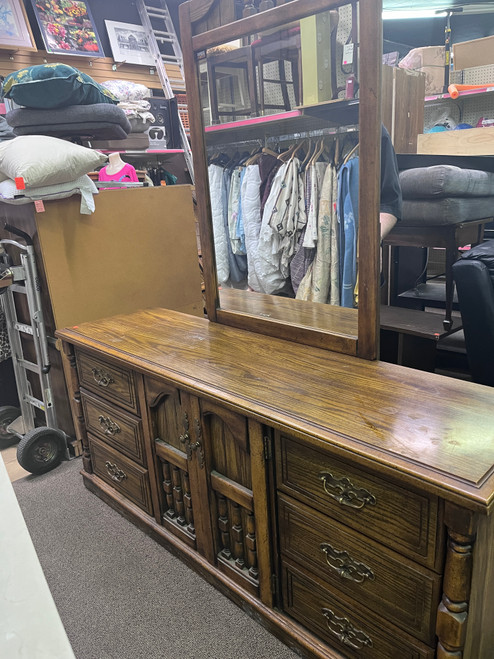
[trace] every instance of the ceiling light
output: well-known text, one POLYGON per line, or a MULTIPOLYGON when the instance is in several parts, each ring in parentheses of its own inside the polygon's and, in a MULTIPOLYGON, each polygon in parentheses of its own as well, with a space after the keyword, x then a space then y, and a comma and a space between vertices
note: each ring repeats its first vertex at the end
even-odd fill
POLYGON ((382 14, 383 20, 394 20, 407 19, 430 18, 439 17, 446 13, 441 12, 438 10, 404 10, 402 11, 398 10, 394 11, 390 10, 384 10, 382 14))

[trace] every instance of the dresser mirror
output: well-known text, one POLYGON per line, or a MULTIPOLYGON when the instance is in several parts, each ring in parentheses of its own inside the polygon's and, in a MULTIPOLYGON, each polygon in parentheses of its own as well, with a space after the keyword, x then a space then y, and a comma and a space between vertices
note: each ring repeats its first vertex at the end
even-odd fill
POLYGON ((378 340, 379 192, 381 120, 380 98, 382 47, 381 2, 368 0, 364 3, 333 2, 329 0, 295 0, 204 31, 208 16, 225 3, 192 0, 179 7, 189 108, 200 110, 190 113, 190 128, 208 314, 209 320, 370 359, 376 358, 378 340), (358 25, 367 27, 359 36, 358 25), (348 221, 338 222, 345 214, 348 221))

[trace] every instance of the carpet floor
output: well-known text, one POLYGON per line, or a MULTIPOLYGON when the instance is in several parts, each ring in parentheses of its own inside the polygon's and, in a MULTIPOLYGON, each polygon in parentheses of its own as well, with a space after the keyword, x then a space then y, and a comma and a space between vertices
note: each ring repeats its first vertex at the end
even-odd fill
POLYGON ((298 656, 185 565, 86 489, 79 474, 81 459, 75 459, 42 476, 28 476, 15 482, 13 486, 51 591, 77 659, 234 659, 294 659, 298 656))

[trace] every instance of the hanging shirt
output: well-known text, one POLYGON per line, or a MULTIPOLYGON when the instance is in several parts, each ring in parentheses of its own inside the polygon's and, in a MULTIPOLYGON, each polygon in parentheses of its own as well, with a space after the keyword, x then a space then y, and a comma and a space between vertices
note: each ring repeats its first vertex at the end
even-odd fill
POLYGON ((98 178, 99 181, 107 181, 130 182, 139 182, 136 172, 135 168, 127 162, 118 172, 114 173, 108 173, 108 167, 106 166, 99 171, 98 178))
POLYGON ((339 173, 338 188, 338 208, 340 259, 340 284, 341 306, 354 308, 354 290, 357 278, 357 252, 358 218, 359 170, 359 158, 353 158, 342 166, 339 173))
POLYGON ((262 262, 259 277, 260 282, 267 293, 276 293, 282 291, 289 278, 289 264, 295 252, 295 248, 301 231, 306 224, 304 179, 300 174, 300 162, 296 157, 288 162, 283 164, 276 174, 271 191, 264 209, 259 240, 259 253, 262 262))
POLYGON ((258 243, 261 224, 261 202, 260 187, 261 181, 259 164, 254 164, 246 166, 246 171, 241 186, 242 214, 243 224, 245 235, 245 244, 247 256, 248 272, 248 284, 254 291, 263 293, 265 292, 260 283, 257 273, 259 266, 258 243))
POLYGON ((309 201, 307 215, 307 225, 304 239, 303 246, 307 248, 314 248, 316 245, 318 232, 317 221, 319 209, 319 203, 320 193, 327 165, 325 162, 316 162, 309 167, 310 172, 308 178, 310 181, 310 188, 309 201))
POLYGON ((217 165, 209 165, 208 172, 211 202, 211 208, 213 231, 213 236, 215 251, 217 275, 219 285, 223 284, 229 280, 230 272, 228 250, 228 237, 225 228, 223 202, 224 198, 223 193, 223 168, 217 165))

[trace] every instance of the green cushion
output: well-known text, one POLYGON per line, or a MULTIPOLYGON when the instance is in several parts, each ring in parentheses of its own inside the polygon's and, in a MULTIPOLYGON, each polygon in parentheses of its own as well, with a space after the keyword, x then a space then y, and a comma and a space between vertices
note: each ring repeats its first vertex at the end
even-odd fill
POLYGON ((3 85, 3 95, 19 105, 36 109, 46 109, 63 107, 71 105, 88 105, 98 103, 106 103, 117 104, 118 100, 113 94, 93 80, 90 76, 66 64, 57 63, 32 66, 9 74, 5 79, 3 85))

